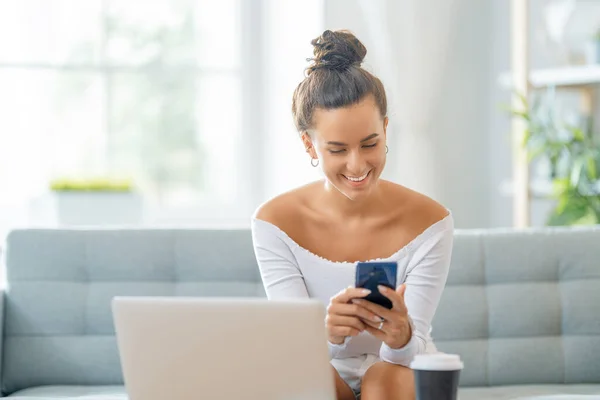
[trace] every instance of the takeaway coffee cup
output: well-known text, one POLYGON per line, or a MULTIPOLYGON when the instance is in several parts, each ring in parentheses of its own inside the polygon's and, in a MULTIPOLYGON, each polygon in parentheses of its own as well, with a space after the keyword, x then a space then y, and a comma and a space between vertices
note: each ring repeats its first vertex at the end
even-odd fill
POLYGON ((464 366, 459 356, 454 354, 438 353, 433 354, 423 354, 415 356, 410 366, 414 373, 416 396, 416 400, 456 400, 460 373, 464 366))

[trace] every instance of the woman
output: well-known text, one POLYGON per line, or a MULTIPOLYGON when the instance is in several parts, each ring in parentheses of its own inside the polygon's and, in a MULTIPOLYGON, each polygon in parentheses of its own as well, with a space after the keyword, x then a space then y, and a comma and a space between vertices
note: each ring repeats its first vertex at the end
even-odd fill
POLYGON ((268 299, 317 297, 327 305, 326 325, 331 363, 334 369, 338 400, 363 399, 414 399, 413 374, 408 366, 415 354, 436 351, 430 336, 431 323, 446 281, 453 242, 453 218, 446 208, 424 195, 397 184, 379 179, 385 165, 387 153, 386 130, 388 124, 386 94, 381 80, 360 67, 367 49, 349 31, 326 31, 313 41, 314 55, 306 77, 294 91, 292 108, 294 120, 313 167, 321 166, 324 178, 273 198, 258 208, 252 220, 254 247, 268 299), (368 294, 353 286, 356 261, 398 261, 398 290, 381 291, 394 304, 391 310, 360 299, 368 294))

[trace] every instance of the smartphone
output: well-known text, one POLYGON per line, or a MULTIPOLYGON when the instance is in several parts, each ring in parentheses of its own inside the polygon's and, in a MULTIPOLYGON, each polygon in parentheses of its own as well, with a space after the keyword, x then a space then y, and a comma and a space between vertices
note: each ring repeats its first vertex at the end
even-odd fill
POLYGON ((364 299, 382 306, 391 310, 392 306, 391 301, 380 293, 377 286, 382 285, 390 288, 396 290, 397 270, 397 262, 358 262, 356 268, 356 281, 355 286, 358 288, 365 288, 371 291, 364 299))

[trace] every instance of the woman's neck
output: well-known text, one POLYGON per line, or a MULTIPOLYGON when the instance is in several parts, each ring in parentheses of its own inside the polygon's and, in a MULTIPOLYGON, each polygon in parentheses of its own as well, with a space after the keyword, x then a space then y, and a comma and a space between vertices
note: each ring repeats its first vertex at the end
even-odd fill
POLYGON ((382 189, 379 182, 371 192, 366 196, 355 199, 351 199, 326 180, 325 179, 324 186, 323 195, 321 203, 330 215, 336 219, 347 220, 357 219, 375 215, 381 209, 382 199, 382 189))

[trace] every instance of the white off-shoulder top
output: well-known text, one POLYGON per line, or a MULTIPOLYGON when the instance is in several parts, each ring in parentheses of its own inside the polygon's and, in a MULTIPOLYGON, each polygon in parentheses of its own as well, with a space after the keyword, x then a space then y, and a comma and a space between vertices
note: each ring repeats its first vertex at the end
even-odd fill
MULTIPOLYGON (((405 347, 398 349, 393 349, 365 331, 355 337, 348 337, 343 344, 337 345, 328 342, 330 358, 346 358, 369 354, 378 355, 382 360, 393 363, 408 366, 416 354, 436 350, 431 338, 431 323, 446 283, 452 251, 454 224, 450 211, 446 217, 430 226, 412 241, 387 258, 366 261, 398 261, 398 285, 406 282, 405 300, 412 326, 412 337, 405 347)), ((354 286, 356 263, 331 261, 312 253, 298 244, 277 226, 263 220, 253 218, 251 223, 254 249, 268 299, 301 298, 317 298, 327 307, 332 296, 349 286, 354 286)))

